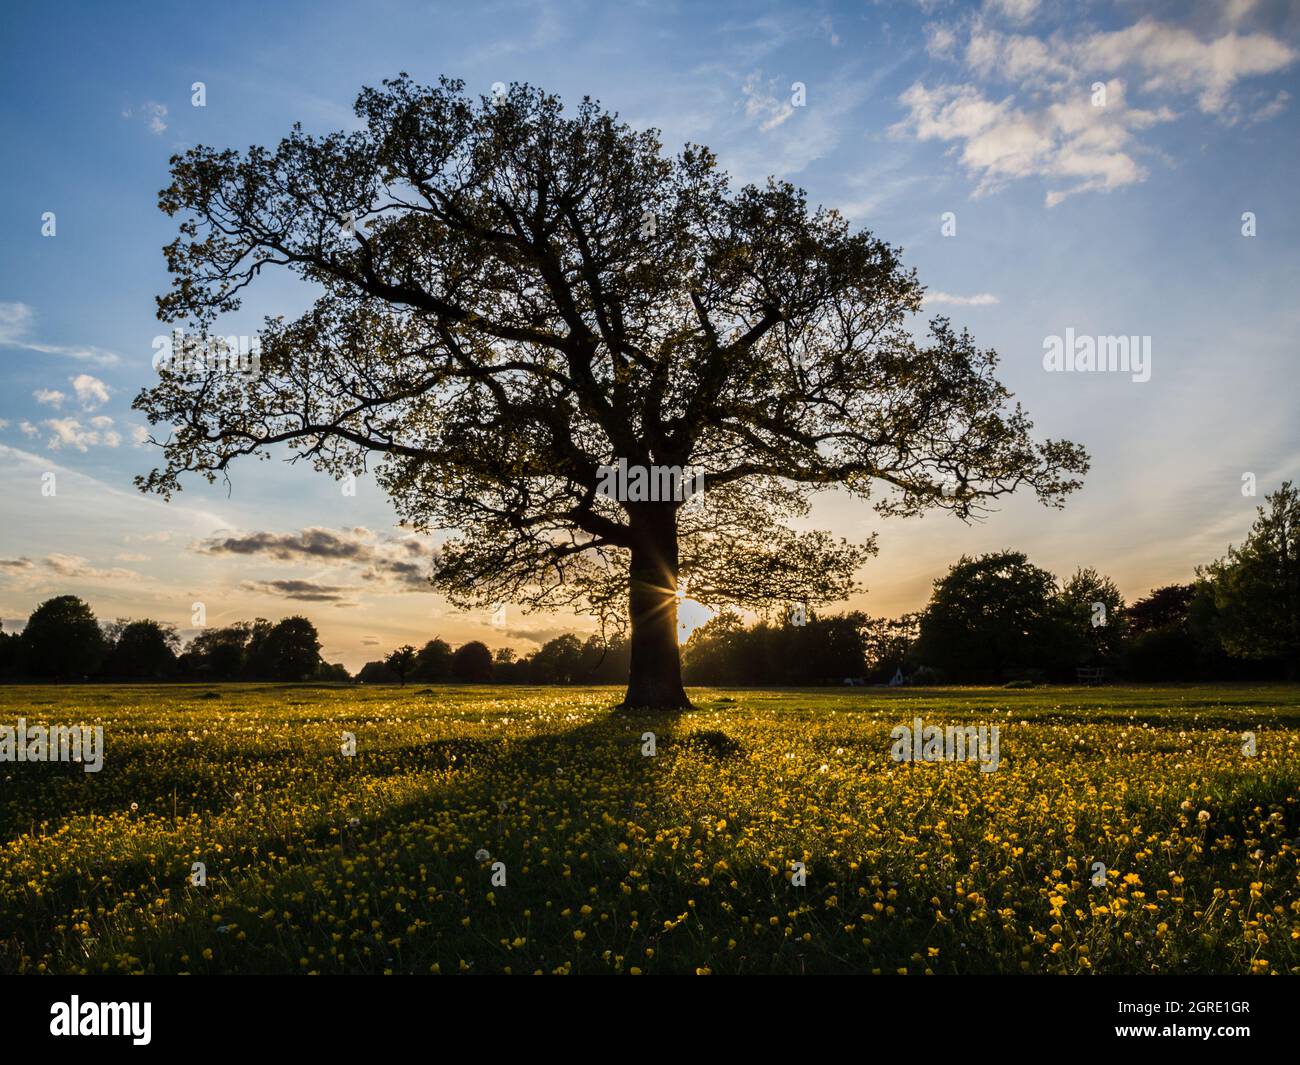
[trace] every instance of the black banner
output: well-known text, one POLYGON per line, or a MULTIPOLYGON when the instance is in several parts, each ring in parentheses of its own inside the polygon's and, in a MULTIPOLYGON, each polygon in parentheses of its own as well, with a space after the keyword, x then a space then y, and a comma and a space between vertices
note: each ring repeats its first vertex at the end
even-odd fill
MULTIPOLYGON (((758 1034, 773 1022, 816 1039, 832 1028, 915 1042, 930 1049, 1026 1049, 1154 1044, 1185 1051, 1198 1045, 1215 1054, 1285 1046, 1294 1027, 1294 985, 1285 979, 1232 977, 1139 978, 935 977, 918 987, 915 979, 877 978, 840 986, 834 1013, 824 1013, 826 988, 791 978, 750 979, 743 989, 697 989, 684 999, 680 981, 640 981, 634 990, 612 980, 585 980, 579 995, 558 981, 529 982, 472 979, 336 977, 140 978, 50 978, 9 978, 3 985, 8 1009, 7 1042, 34 1050, 68 1043, 79 1053, 112 1043, 131 1053, 235 1050, 289 1044, 297 1051, 377 1048, 377 1031, 428 1031, 438 1049, 506 1049, 516 1040, 535 1050, 585 1041, 598 1032, 644 1039, 660 1026, 666 1042, 678 1039, 683 1011, 717 1013, 714 1039, 729 1040, 758 1034), (856 998, 851 1025, 840 1007, 856 998)), ((703 1032, 691 1022, 693 1045, 703 1032)))

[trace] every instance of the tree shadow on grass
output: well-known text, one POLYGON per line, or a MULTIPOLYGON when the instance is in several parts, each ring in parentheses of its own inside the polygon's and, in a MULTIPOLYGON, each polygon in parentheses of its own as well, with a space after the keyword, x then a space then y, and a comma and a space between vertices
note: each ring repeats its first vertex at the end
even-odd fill
MULTIPOLYGON (((546 832, 526 805, 541 780, 561 781, 550 788, 551 813, 580 821, 634 819, 653 835, 670 804, 655 770, 656 760, 679 745, 720 757, 741 757, 740 746, 724 734, 683 729, 681 716, 614 714, 559 731, 512 737, 456 737, 365 749, 352 758, 328 757, 305 792, 306 801, 322 788, 363 780, 409 776, 420 794, 368 816, 357 801, 357 824, 335 807, 306 829, 286 833, 269 812, 247 811, 254 832, 224 843, 220 858, 209 863, 213 896, 221 887, 225 871, 239 870, 228 886, 237 893, 239 874, 255 867, 272 850, 286 859, 286 872, 391 836, 405 824, 447 816, 491 851, 520 853, 526 836, 546 832), (583 787, 584 776, 601 783, 598 797, 583 787), (648 732, 654 733, 654 755, 646 754, 648 732)), ((146 859, 131 854, 67 868, 43 881, 39 900, 22 905, 24 938, 46 939, 55 923, 65 923, 72 909, 110 910, 124 891, 155 895, 160 886, 186 890, 194 853, 194 824, 183 819, 192 809, 184 810, 172 848, 164 844, 146 859)), ((146 749, 138 748, 115 769, 148 784, 148 794, 158 795, 177 785, 186 795, 195 789, 195 769, 221 767, 220 780, 231 762, 247 764, 252 784, 257 766, 273 756, 303 757, 303 749, 245 751, 226 745, 199 758, 150 766, 146 749)), ((87 815, 90 783, 76 779, 65 787, 68 766, 39 766, 43 779, 33 781, 43 821, 57 830, 61 818, 87 815)), ((15 957, 35 952, 36 943, 0 945, 0 972, 15 971, 15 957)), ((98 814, 121 812, 131 801, 119 785, 113 802, 90 803, 98 814)), ((201 813, 217 815, 229 808, 228 796, 209 795, 201 813)), ((478 870, 474 846, 458 859, 440 855, 468 872, 478 870)), ((32 828, 14 824, 20 835, 32 828)))

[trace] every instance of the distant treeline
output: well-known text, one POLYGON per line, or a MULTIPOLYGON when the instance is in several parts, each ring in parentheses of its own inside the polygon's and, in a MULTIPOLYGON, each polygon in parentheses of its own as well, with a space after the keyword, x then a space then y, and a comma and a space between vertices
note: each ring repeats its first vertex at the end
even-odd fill
MULTIPOLYGON (((1087 567, 1063 582, 1015 550, 961 558, 936 582, 925 610, 889 620, 855 612, 824 616, 798 609, 747 626, 738 614, 726 610, 692 633, 683 650, 684 680, 691 685, 811 685, 889 682, 899 677, 916 684, 1075 681, 1081 675, 1138 681, 1296 678, 1300 665, 1300 496, 1289 481, 1262 506, 1245 542, 1196 572, 1195 581, 1165 586, 1128 605, 1112 580, 1087 567)), ((264 619, 201 631, 182 651, 175 628, 149 619, 100 626, 87 603, 70 594, 41 603, 20 635, 0 635, 0 675, 7 679, 196 680, 350 680, 343 665, 323 663, 317 630, 305 616, 288 617, 274 624, 264 619)), ((625 640, 567 634, 556 637, 521 659, 514 650, 473 641, 455 648, 440 638, 401 647, 363 667, 355 679, 363 683, 617 684, 628 677, 629 649, 625 640)))
POLYGON ((630 654, 627 642, 618 638, 606 641, 594 635, 585 638, 568 632, 548 641, 542 647, 522 658, 511 648, 500 648, 494 654, 481 640, 467 643, 454 650, 446 641, 434 638, 418 649, 409 645, 397 649, 383 659, 367 663, 356 676, 361 683, 452 682, 515 684, 584 684, 623 683, 627 680, 630 654))
MULTIPOLYGON (((915 682, 990 682, 1016 680, 1076 680, 1080 671, 1131 680, 1296 679, 1300 666, 1300 493, 1288 482, 1266 499, 1245 541, 1218 560, 1196 569, 1195 581, 1161 587, 1127 605, 1113 581, 1091 569, 1080 569, 1061 585, 1051 573, 1032 565, 1022 552, 1006 551, 961 559, 936 583, 925 610, 893 620, 863 620, 864 660, 868 680, 887 680, 901 671, 915 682)), ((701 629, 701 642, 712 642, 712 635, 701 629)))
POLYGON ((323 663, 317 630, 310 620, 302 616, 285 617, 275 624, 263 619, 203 630, 183 648, 174 626, 150 619, 121 620, 101 625, 88 604, 74 595, 63 595, 40 604, 20 634, 0 634, 0 677, 10 680, 63 680, 76 679, 148 681, 319 680, 350 680, 344 666, 323 663))

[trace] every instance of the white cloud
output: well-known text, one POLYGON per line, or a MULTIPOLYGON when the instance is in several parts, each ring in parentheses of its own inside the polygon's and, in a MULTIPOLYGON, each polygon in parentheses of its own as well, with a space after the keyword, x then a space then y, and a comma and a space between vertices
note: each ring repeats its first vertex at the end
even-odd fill
POLYGON ((927 53, 933 57, 940 58, 952 56, 958 40, 956 31, 950 26, 938 23, 930 23, 925 28, 927 53))
POLYGON ((745 114, 766 136, 752 136, 723 154, 724 162, 732 177, 739 183, 763 181, 770 175, 788 179, 833 151, 851 124, 848 117, 889 70, 883 68, 865 82, 832 78, 809 85, 809 106, 795 108, 790 93, 780 96, 793 82, 775 79, 763 81, 756 72, 745 79, 741 92, 746 96, 745 114), (800 114, 788 122, 796 110, 800 114))
POLYGON ((121 435, 112 429, 113 420, 105 416, 98 416, 90 419, 89 425, 85 425, 75 417, 45 420, 42 424, 51 434, 47 441, 47 447, 53 450, 69 447, 84 453, 92 446, 117 447, 121 444, 121 435))
POLYGON ((0 302, 0 347, 16 348, 69 357, 76 360, 104 366, 119 365, 123 360, 115 353, 95 346, 83 345, 53 345, 40 343, 30 339, 30 332, 36 318, 31 307, 21 302, 0 302))
POLYGON ((980 293, 969 296, 954 295, 943 292, 927 292, 924 298, 924 305, 986 306, 1000 303, 997 296, 990 293, 980 293))
POLYGON ((66 394, 61 391, 48 389, 38 389, 33 392, 33 396, 38 404, 56 407, 60 407, 66 398, 66 394))
POLYGON ((0 558, 0 574, 12 578, 22 578, 22 583, 29 586, 38 583, 52 575, 59 578, 85 580, 140 580, 143 576, 135 571, 118 567, 107 569, 96 567, 84 556, 66 553, 54 552, 35 560, 25 556, 14 558, 0 558))
POLYGON ((1280 115, 1285 109, 1291 98, 1290 93, 1281 89, 1272 100, 1252 113, 1247 120, 1249 124, 1268 121, 1280 115))
MULTIPOLYGON (((945 142, 975 185, 974 196, 989 194, 1018 179, 1039 178, 1053 182, 1044 199, 1049 207, 1080 192, 1113 190, 1145 180, 1149 173, 1140 158, 1148 150, 1140 134, 1159 123, 1174 121, 1179 101, 1194 102, 1197 109, 1230 124, 1247 116, 1234 91, 1243 79, 1278 72, 1293 64, 1300 54, 1284 41, 1264 33, 1240 33, 1232 29, 1206 39, 1183 27, 1146 17, 1123 29, 1070 37, 1059 31, 1048 37, 1001 32, 979 14, 966 23, 967 41, 962 51, 953 27, 933 23, 926 27, 929 52, 939 58, 958 54, 971 79, 937 84, 915 83, 898 98, 908 114, 890 129, 894 135, 945 142), (1131 87, 1152 99, 1149 106, 1130 105, 1131 87), (1105 84, 1105 102, 1094 107, 1094 84, 1105 84)), ((1020 21, 1033 15, 1037 5, 1014 0, 986 4, 986 12, 1020 21)), ((1250 114, 1247 121, 1265 121, 1283 111, 1290 98, 1284 90, 1250 114)), ((1237 22, 1250 11, 1247 3, 1231 14, 1237 22)))
POLYGON ((517 19, 511 23, 512 28, 521 31, 521 36, 510 38, 496 37, 474 52, 464 58, 470 63, 491 65, 510 55, 540 51, 552 47, 566 35, 566 27, 560 10, 553 5, 544 3, 535 10, 535 22, 525 34, 517 19))
MULTIPOLYGON (((139 110, 141 115, 150 131, 156 135, 163 133, 168 127, 166 122, 164 121, 168 114, 168 109, 166 105, 152 101, 144 101, 139 110)), ((125 108, 120 112, 123 119, 130 120, 134 114, 132 108, 125 108)))
POLYGON ((165 530, 143 534, 137 534, 129 535, 124 538, 124 542, 132 543, 136 542, 155 543, 165 543, 171 541, 173 537, 172 532, 165 530))
POLYGON ((82 579, 125 579, 140 578, 140 574, 134 571, 121 568, 105 569, 95 568, 84 556, 59 553, 51 553, 41 560, 45 567, 62 577, 82 579))
POLYGON ((168 113, 168 106, 150 101, 141 108, 147 116, 147 124, 151 132, 157 135, 165 131, 168 127, 164 120, 168 113))
POLYGON ((101 380, 91 375, 83 373, 69 379, 79 400, 85 410, 91 410, 108 402, 109 396, 108 386, 101 380))
POLYGON ((977 184, 973 195, 982 196, 999 190, 1011 181, 1032 177, 1054 178, 1065 187, 1049 190, 1046 203, 1051 207, 1067 196, 1085 191, 1109 190, 1144 180, 1148 171, 1135 158, 1134 132, 1174 118, 1172 112, 1128 108, 1121 81, 1107 83, 1107 105, 1094 108, 1089 98, 1069 99, 1036 109, 1020 108, 1011 96, 994 102, 973 84, 951 85, 930 89, 917 82, 900 97, 910 116, 890 129, 896 135, 911 134, 918 139, 952 142, 960 165, 977 184))
POLYGON ((765 84, 757 73, 752 73, 745 80, 741 87, 742 94, 745 98, 745 115, 752 122, 757 121, 761 131, 767 132, 781 125, 794 114, 794 107, 789 96, 781 97, 775 93, 776 79, 769 79, 765 84))
POLYGON ((0 346, 18 346, 18 341, 27 333, 33 318, 33 312, 29 306, 20 302, 0 302, 0 346))
POLYGON ((1146 17, 1127 29, 1091 36, 1079 49, 1080 59, 1100 70, 1113 72, 1132 65, 1148 77, 1142 88, 1148 91, 1172 91, 1196 95, 1199 108, 1207 114, 1219 114, 1228 109, 1230 92, 1240 79, 1278 72, 1294 62, 1298 53, 1282 41, 1263 33, 1240 35, 1234 31, 1205 42, 1189 30, 1146 17))
MULTIPOLYGON (((35 452, 0 443, 0 497, 5 500, 6 551, 38 559, 55 552, 71 557, 107 558, 117 551, 150 551, 154 543, 205 536, 229 523, 216 514, 175 500, 169 502, 140 493, 116 476, 104 482, 60 462, 57 453, 35 452), (51 518, 52 500, 25 488, 46 473, 56 474, 61 517, 51 518)), ((178 582, 194 578, 196 569, 191 558, 168 586, 167 602, 174 602, 178 582)), ((126 613, 154 612, 155 606, 139 599, 126 613)), ((136 577, 129 593, 145 596, 144 577, 136 577)), ((58 579, 49 582, 47 566, 35 572, 47 572, 47 582, 59 592, 71 590, 58 579)), ((182 615, 188 620, 188 599, 182 615)), ((18 613, 12 604, 5 609, 18 613)))
POLYGON ((986 0, 985 10, 992 14, 998 14, 1017 22, 1029 20, 1036 14, 1041 0, 986 0))

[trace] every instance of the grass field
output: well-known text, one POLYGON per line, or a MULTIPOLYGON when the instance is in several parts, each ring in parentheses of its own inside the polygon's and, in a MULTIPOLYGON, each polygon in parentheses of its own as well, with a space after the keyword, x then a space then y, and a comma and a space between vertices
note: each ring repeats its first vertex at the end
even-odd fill
POLYGON ((374 688, 254 686, 0 688, 0 724, 102 724, 107 754, 98 774, 72 764, 0 763, 0 972, 314 973, 1155 972, 1300 973, 1300 688, 1283 686, 921 691, 693 691, 699 709, 670 722, 612 717, 613 689, 374 688), (932 724, 998 724, 1002 765, 988 774, 969 763, 908 764, 890 760, 890 729, 920 716, 932 724), (207 886, 191 885, 192 863, 206 864, 207 886), (356 756, 341 755, 342 733, 356 735, 356 756), (656 732, 656 754, 643 755, 643 732, 656 732), (1107 866, 1105 886, 1091 884, 1096 861, 1107 866), (792 884, 793 862, 805 863, 806 884, 792 884), (1245 731, 1256 734, 1256 755, 1242 753, 1245 731))

